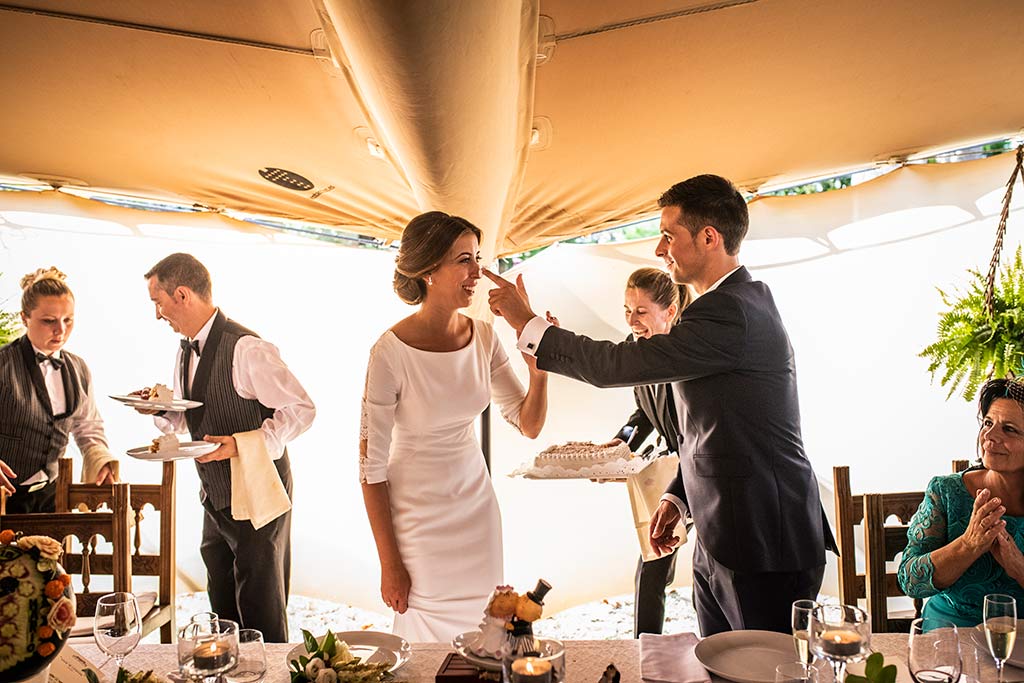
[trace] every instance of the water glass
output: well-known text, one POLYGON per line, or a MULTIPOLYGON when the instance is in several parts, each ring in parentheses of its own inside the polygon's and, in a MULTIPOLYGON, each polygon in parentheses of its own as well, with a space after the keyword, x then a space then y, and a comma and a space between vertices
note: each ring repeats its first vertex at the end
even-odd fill
POLYGON ((122 668, 124 659, 135 649, 141 638, 141 619, 136 598, 132 593, 118 592, 102 596, 97 600, 93 630, 98 648, 115 660, 118 668, 122 668))
POLYGON ((1014 597, 1003 594, 989 594, 984 597, 983 618, 984 628, 988 647, 996 665, 999 683, 1003 682, 1003 671, 1006 660, 1012 654, 1015 642, 1017 622, 1016 605, 1014 597))
POLYGON ((814 660, 810 652, 809 641, 809 632, 811 612, 820 605, 815 600, 797 600, 792 603, 791 623, 795 649, 799 660, 808 664, 814 660))
POLYGON ((257 629, 240 629, 238 633, 238 660, 236 666, 224 676, 229 683, 260 683, 264 679, 267 668, 267 664, 263 634, 257 629))
POLYGON ((819 671, 813 666, 802 661, 800 662, 791 662, 778 665, 775 671, 775 683, 819 683, 819 671))
POLYGON ((962 663, 959 632, 955 625, 945 620, 924 618, 918 618, 912 622, 908 639, 908 668, 911 675, 917 683, 958 683, 961 674, 962 663))

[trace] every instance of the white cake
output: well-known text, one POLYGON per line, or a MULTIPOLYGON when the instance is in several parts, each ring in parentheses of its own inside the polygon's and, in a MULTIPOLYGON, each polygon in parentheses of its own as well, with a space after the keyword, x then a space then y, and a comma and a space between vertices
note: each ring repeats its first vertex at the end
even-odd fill
POLYGON ((620 459, 629 460, 632 456, 630 449, 623 443, 613 446, 604 446, 588 442, 571 441, 564 444, 549 447, 536 456, 534 463, 534 467, 555 466, 570 469, 579 469, 609 463, 620 459))
POLYGON ((149 447, 150 453, 173 452, 179 450, 179 441, 176 435, 172 433, 167 433, 153 440, 152 445, 149 447))
POLYGON ((157 383, 149 390, 149 394, 147 400, 156 402, 167 403, 172 402, 174 397, 172 389, 162 384, 157 383))

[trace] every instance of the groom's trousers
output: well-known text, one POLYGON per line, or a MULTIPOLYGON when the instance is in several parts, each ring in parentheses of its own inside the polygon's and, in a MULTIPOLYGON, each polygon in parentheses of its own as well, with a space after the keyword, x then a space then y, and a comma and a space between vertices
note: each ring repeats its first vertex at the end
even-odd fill
POLYGON ((693 559, 693 600, 702 637, 731 630, 754 629, 791 633, 791 603, 799 599, 816 600, 822 582, 825 566, 790 572, 735 572, 717 562, 705 549, 697 536, 693 559))

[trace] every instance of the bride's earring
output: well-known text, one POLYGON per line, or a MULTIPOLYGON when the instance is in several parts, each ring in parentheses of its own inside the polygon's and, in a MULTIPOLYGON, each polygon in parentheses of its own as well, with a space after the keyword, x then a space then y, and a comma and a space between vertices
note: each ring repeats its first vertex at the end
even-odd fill
POLYGON ((433 283, 432 277, 430 276, 428 276, 426 280, 426 284, 430 287, 433 283))

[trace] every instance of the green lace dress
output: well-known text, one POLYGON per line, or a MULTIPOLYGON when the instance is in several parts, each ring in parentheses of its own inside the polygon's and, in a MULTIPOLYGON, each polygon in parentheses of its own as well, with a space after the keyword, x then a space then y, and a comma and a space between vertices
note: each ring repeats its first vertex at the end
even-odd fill
MULTIPOLYGON (((1024 588, 1007 575, 991 554, 987 553, 971 565, 955 583, 944 589, 937 589, 933 583, 934 566, 931 559, 931 552, 946 545, 965 532, 973 509, 973 498, 963 483, 963 473, 935 477, 929 482, 924 499, 909 525, 907 546, 898 571, 899 586, 911 598, 929 598, 923 608, 923 617, 947 619, 960 626, 973 626, 981 622, 985 594, 1004 593, 1014 597, 1020 606, 1024 606, 1024 588)), ((1007 531, 1014 539, 1018 547, 1024 548, 1024 517, 1004 516, 1007 531)))

